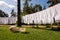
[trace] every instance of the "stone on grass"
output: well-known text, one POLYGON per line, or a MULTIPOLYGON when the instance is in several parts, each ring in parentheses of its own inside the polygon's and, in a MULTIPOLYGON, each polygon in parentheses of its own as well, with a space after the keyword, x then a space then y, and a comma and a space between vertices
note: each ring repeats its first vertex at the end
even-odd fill
POLYGON ((21 28, 18 30, 22 33, 26 33, 26 28, 21 28))
POLYGON ((53 30, 57 30, 58 28, 58 26, 53 26, 51 27, 53 30))
POLYGON ((12 26, 8 28, 11 30, 9 31, 16 32, 14 33, 18 32, 19 28, 15 26, 12 26))

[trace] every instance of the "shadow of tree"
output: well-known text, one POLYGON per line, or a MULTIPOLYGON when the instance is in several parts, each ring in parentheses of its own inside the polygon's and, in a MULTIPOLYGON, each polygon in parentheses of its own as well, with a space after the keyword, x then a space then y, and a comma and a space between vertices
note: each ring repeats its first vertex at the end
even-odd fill
POLYGON ((58 29, 56 29, 47 28, 44 30, 55 31, 60 31, 59 27, 58 29))
POLYGON ((20 32, 23 34, 29 34, 29 32, 20 32))
POLYGON ((13 33, 19 33, 19 31, 13 32, 15 31, 10 31, 13 33))

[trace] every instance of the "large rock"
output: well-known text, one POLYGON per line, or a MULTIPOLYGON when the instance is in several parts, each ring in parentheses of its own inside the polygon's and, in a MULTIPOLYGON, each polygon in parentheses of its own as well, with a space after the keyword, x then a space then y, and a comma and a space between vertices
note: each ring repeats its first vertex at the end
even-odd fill
POLYGON ((19 28, 15 26, 11 26, 10 28, 9 26, 10 31, 17 33, 15 32, 19 32, 19 28))
POLYGON ((51 27, 53 30, 57 30, 58 28, 58 26, 53 26, 51 27))
POLYGON ((18 30, 22 33, 26 33, 26 28, 21 28, 18 30))

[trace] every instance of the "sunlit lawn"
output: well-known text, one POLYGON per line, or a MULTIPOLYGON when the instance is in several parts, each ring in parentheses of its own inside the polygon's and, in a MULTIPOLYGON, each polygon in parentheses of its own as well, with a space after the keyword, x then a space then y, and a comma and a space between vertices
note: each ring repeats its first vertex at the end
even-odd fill
POLYGON ((1 26, 0 29, 0 40, 60 40, 60 31, 47 30, 43 29, 39 29, 31 28, 27 28, 27 32, 29 32, 27 34, 23 34, 19 32, 20 33, 13 33, 9 30, 9 26, 1 26))

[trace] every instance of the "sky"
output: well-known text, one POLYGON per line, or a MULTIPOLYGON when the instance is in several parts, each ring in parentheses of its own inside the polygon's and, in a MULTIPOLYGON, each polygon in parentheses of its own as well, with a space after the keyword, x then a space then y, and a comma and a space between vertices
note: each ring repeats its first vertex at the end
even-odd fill
MULTIPOLYGON (((16 13, 17 11, 17 0, 0 0, 0 10, 4 11, 4 12, 9 14, 9 17, 12 10, 13 8, 16 13)), ((43 7, 46 6, 47 9, 48 5, 46 2, 49 0, 32 0, 30 3, 34 4, 32 5, 39 4, 43 7)), ((24 0, 21 0, 21 9, 22 11, 23 7, 24 0)))

